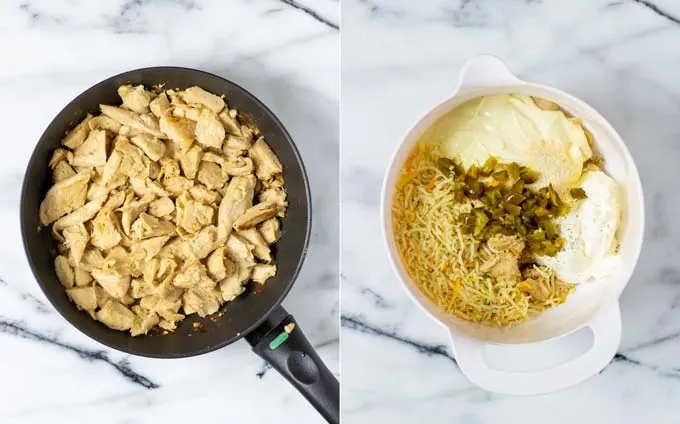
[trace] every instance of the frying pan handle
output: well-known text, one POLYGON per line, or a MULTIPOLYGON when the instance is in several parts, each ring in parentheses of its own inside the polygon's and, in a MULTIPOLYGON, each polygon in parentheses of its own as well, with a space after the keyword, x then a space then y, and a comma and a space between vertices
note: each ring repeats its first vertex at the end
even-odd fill
POLYGON ((288 314, 283 307, 279 306, 257 329, 246 336, 247 340, 251 345, 254 352, 269 363, 297 389, 317 410, 330 424, 339 424, 339 383, 337 379, 320 358, 313 347, 307 339, 292 315, 288 314))
MULTIPOLYGON (((492 392, 515 395, 534 395, 558 391, 575 385, 596 374, 609 364, 615 355, 620 343, 621 335, 621 316, 618 302, 614 302, 602 309, 588 325, 593 334, 593 343, 589 350, 563 364, 550 368, 532 371, 512 372, 491 367, 485 359, 484 351, 486 344, 450 333, 456 359, 461 370, 471 382, 488 391, 492 392)), ((521 344, 515 348, 520 349, 521 344)))

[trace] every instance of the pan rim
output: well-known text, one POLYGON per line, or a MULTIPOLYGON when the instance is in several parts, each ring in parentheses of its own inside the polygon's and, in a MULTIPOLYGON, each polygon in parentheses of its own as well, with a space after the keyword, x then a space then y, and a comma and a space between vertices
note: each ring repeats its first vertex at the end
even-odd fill
POLYGON ((22 241, 25 256, 36 282, 47 299, 55 310, 72 326, 87 337, 115 350, 132 355, 151 358, 168 359, 185 358, 205 354, 227 346, 241 339, 261 325, 285 299, 295 283, 304 263, 308 251, 312 224, 312 202, 309 181, 306 169, 299 151, 289 132, 276 115, 260 100, 248 90, 228 79, 206 71, 192 68, 176 66, 158 66, 140 68, 122 72, 104 79, 84 90, 64 106, 54 117, 46 127, 35 145, 28 162, 23 176, 19 210, 22 241), (301 172, 307 211, 307 217, 301 255, 290 278, 280 296, 265 313, 261 315, 250 325, 236 336, 198 350, 187 352, 154 353, 140 352, 130 348, 105 341, 96 334, 91 334, 79 326, 67 313, 57 306, 39 278, 36 266, 33 261, 28 245, 28 235, 25 220, 26 212, 27 179, 29 171, 36 165, 38 147, 45 142, 47 134, 62 113, 73 106, 79 99, 91 91, 116 79, 123 78, 131 74, 136 74, 153 71, 178 71, 198 75, 202 75, 222 81, 234 87, 255 103, 281 130, 292 150, 301 172))

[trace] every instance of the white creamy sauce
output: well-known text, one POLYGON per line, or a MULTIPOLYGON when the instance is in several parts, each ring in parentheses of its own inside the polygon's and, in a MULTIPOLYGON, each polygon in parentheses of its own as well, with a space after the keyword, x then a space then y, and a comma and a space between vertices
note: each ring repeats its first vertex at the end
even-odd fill
POLYGON ((586 192, 587 198, 572 204, 572 210, 566 215, 555 220, 559 226, 561 235, 565 240, 565 244, 560 252, 554 257, 538 257, 539 263, 552 268, 560 279, 577 284, 600 278, 610 274, 616 264, 617 252, 616 232, 621 212, 621 205, 618 188, 614 180, 602 172, 595 171, 585 173, 580 182, 581 188, 586 192))

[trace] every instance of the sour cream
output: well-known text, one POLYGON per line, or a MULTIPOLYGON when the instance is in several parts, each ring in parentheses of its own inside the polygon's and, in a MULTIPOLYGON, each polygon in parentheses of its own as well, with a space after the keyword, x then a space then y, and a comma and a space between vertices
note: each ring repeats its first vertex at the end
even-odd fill
POLYGON ((619 223, 621 211, 621 202, 618 188, 615 181, 604 173, 599 171, 592 171, 584 174, 579 183, 580 187, 585 191, 587 198, 572 204, 572 210, 567 214, 554 220, 560 226, 560 234, 565 240, 564 246, 555 257, 539 257, 538 262, 553 269, 559 278, 568 282, 578 284, 598 279, 611 274, 617 263, 617 246, 616 231, 619 223))

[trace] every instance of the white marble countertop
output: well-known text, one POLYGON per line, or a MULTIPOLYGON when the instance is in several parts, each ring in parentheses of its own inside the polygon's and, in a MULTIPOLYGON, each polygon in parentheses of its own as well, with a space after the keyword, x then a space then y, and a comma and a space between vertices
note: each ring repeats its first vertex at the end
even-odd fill
POLYGON ((194 421, 265 423, 279 421, 309 423, 323 422, 314 409, 277 373, 268 369, 244 341, 206 355, 180 360, 158 360, 134 357, 113 351, 87 338, 69 324, 49 305, 36 283, 24 257, 18 222, 20 188, 27 160, 46 125, 72 98, 98 81, 124 71, 147 66, 168 65, 194 67, 227 77, 253 93, 273 110, 293 136, 307 165, 313 199, 314 221, 309 255, 295 286, 284 303, 334 373, 339 373, 337 265, 338 247, 338 182, 339 12, 336 0, 279 0, 257 1, 186 0, 152 1, 141 0, 89 1, 10 0, 0 3, 0 125, 2 129, 0 171, 0 307, 0 424, 89 422, 127 424, 158 422, 183 423, 194 421))
POLYGON ((672 0, 544 0, 510 1, 476 0, 412 2, 407 0, 342 0, 342 18, 341 224, 342 314, 342 384, 343 422, 491 424, 495 423, 566 424, 678 423, 677 404, 680 399, 680 264, 680 226, 676 225, 679 202, 673 190, 680 177, 680 127, 677 120, 680 115, 680 3, 672 0), (492 53, 504 59, 521 78, 551 85, 577 95, 602 113, 622 135, 637 163, 643 181, 647 209, 646 238, 637 270, 621 298, 623 340, 616 358, 602 373, 575 387, 553 394, 536 397, 514 397, 490 394, 472 386, 457 369, 445 331, 411 302, 389 268, 379 226, 380 183, 392 152, 414 121, 452 93, 462 63, 479 53, 492 53))

